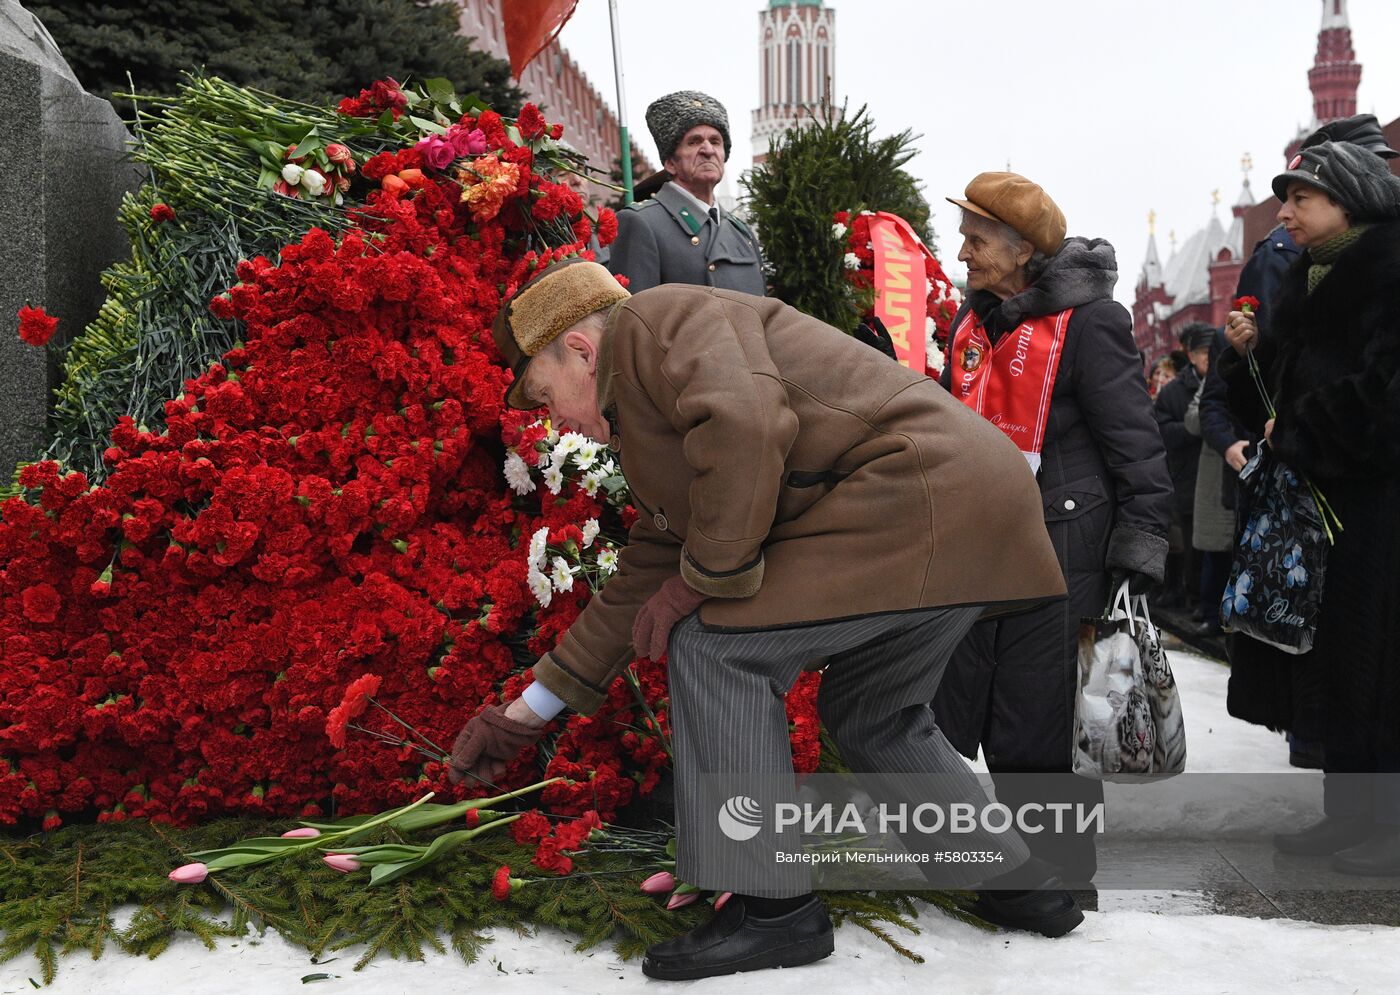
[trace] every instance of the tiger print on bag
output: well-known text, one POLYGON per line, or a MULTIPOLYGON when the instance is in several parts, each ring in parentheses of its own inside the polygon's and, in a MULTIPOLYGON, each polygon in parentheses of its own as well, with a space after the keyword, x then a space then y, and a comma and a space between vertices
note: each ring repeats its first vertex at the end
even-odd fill
POLYGON ((1120 773, 1148 773, 1152 768, 1155 734, 1151 711, 1147 696, 1139 687, 1131 687, 1127 693, 1111 689, 1106 696, 1113 713, 1104 738, 1096 743, 1091 743, 1086 733, 1081 735, 1079 748, 1094 760, 1105 774, 1120 773))
POLYGON ((1152 625, 1144 624, 1139 631, 1137 639, 1156 732, 1152 767, 1152 771, 1174 773, 1184 770, 1186 757, 1186 740, 1180 700, 1175 681, 1158 633, 1152 625))

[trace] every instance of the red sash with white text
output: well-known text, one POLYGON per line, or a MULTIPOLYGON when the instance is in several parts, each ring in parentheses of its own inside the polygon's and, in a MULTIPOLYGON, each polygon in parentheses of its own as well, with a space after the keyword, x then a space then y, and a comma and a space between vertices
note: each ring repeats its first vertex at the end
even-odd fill
POLYGON ((970 310, 954 333, 949 358, 952 368, 952 394, 1003 431, 1023 453, 1034 474, 1038 472, 1051 399, 1063 347, 1064 338, 1073 308, 1058 313, 1031 319, 1003 336, 993 348, 979 318, 970 310))

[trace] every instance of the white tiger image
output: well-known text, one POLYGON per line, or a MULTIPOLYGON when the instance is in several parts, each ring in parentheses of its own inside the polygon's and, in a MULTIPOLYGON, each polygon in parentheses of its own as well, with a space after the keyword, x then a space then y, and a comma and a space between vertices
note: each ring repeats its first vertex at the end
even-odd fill
POLYGON ((1096 740, 1091 739, 1085 726, 1081 724, 1078 748, 1085 756, 1089 757, 1103 774, 1130 773, 1149 773, 1152 767, 1155 736, 1153 720, 1147 695, 1138 687, 1132 687, 1125 693, 1116 689, 1108 691, 1106 699, 1112 710, 1111 720, 1104 727, 1104 737, 1096 740))
POLYGON ((1157 633, 1150 625, 1143 625, 1137 639, 1156 733, 1152 767, 1153 772, 1174 773, 1184 770, 1186 757, 1186 739, 1179 695, 1176 691, 1176 683, 1157 633))

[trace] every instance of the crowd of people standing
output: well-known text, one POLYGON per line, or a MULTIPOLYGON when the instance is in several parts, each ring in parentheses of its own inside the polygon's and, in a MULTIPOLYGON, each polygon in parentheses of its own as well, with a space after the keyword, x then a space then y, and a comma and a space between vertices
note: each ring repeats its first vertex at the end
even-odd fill
MULTIPOLYGON (((1114 300, 1116 253, 1107 241, 1070 235, 1064 212, 1041 186, 1013 172, 982 172, 955 198, 968 295, 953 320, 942 385, 767 295, 758 239, 713 196, 731 147, 725 108, 704 93, 684 90, 653 102, 646 120, 666 169, 646 199, 623 212, 607 267, 580 258, 553 263, 513 292, 496 319, 494 340, 516 373, 506 403, 525 410, 545 406, 558 429, 581 431, 617 453, 639 513, 615 576, 534 669, 521 694, 470 719, 451 751, 456 775, 496 776, 566 707, 591 715, 634 656, 667 657, 674 747, 678 877, 726 899, 709 923, 648 950, 643 972, 671 981, 813 962, 832 953, 832 926, 805 870, 767 871, 725 846, 707 778, 793 773, 783 701, 805 668, 823 669, 818 713, 852 771, 939 775, 960 799, 986 798, 959 755, 984 755, 1000 802, 1014 809, 1101 801, 1101 781, 1071 776, 1081 620, 1098 617, 1121 589, 1192 603, 1208 628, 1232 563, 1234 478, 1261 444, 1325 485, 1348 529, 1332 551, 1326 603, 1313 652, 1292 658, 1235 640, 1229 707, 1234 715, 1292 733, 1300 750, 1316 750, 1329 776, 1322 823, 1275 838, 1288 853, 1327 855, 1346 873, 1400 873, 1400 496, 1400 183, 1379 157, 1389 155, 1372 116, 1338 123, 1317 134, 1274 182, 1281 224, 1246 266, 1240 290, 1264 303, 1220 328, 1186 328, 1179 367, 1144 378, 1128 312, 1114 300), (1256 357, 1277 415, 1262 412, 1245 356, 1256 357)), ((1005 827, 985 840, 1003 862, 985 869, 966 863, 955 885, 977 890, 976 914, 1002 927, 1061 937, 1082 922, 1080 900, 1097 871, 1093 832, 1021 833, 1005 827)))

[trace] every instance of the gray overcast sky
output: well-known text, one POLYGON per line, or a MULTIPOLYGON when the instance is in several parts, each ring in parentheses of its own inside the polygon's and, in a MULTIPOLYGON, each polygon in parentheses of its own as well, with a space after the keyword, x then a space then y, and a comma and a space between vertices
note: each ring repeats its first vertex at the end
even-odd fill
MULTIPOLYGON (((923 135, 912 167, 934 208, 939 256, 956 275, 958 211, 942 197, 959 193, 976 172, 1010 168, 1039 182, 1065 210, 1071 234, 1107 237, 1119 250, 1118 300, 1130 301, 1145 253, 1148 209, 1156 209, 1159 248, 1165 263, 1171 229, 1181 242, 1210 219, 1212 190, 1221 190, 1220 215, 1224 224, 1241 185, 1240 157, 1252 152, 1255 199, 1269 197, 1269 179, 1282 168, 1282 148, 1312 116, 1306 73, 1312 64, 1321 14, 1321 0, 926 0, 836 0, 836 93, 854 108, 867 103, 881 134, 909 128, 923 135)), ((721 100, 729 111, 733 149, 727 179, 737 190, 738 172, 751 163, 751 114, 758 102, 758 14, 764 0, 619 0, 629 125, 653 162, 656 154, 644 124, 644 109, 654 97, 676 89, 703 89, 721 100)), ((1400 1, 1349 0, 1354 43, 1363 71, 1358 107, 1390 122, 1400 112, 1400 1)), ((560 40, 611 104, 615 98, 606 0, 582 0, 560 40)))

